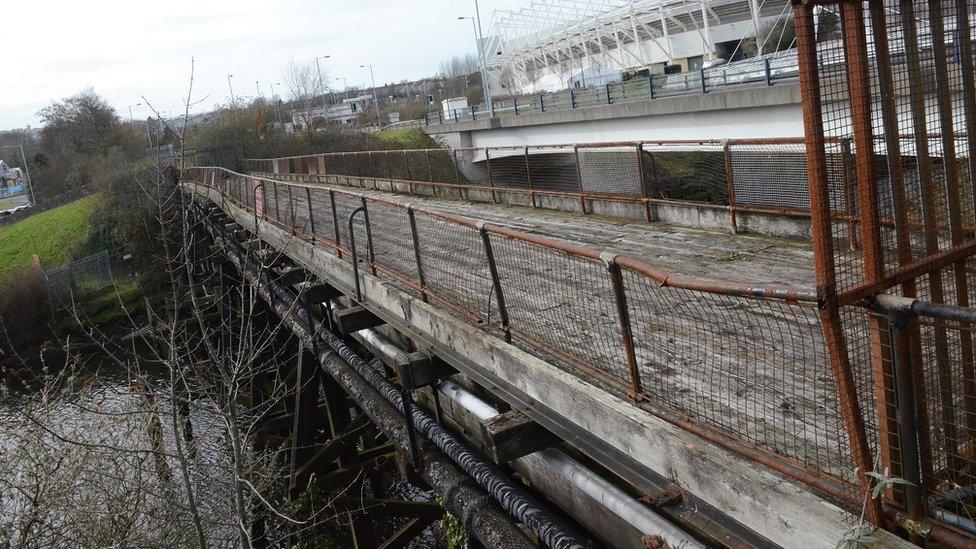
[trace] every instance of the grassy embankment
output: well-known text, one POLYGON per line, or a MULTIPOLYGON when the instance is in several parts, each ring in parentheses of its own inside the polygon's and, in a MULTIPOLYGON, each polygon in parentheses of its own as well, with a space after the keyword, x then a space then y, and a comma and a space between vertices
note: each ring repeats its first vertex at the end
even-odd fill
POLYGON ((372 139, 384 146, 394 149, 414 149, 439 148, 438 144, 428 135, 423 132, 420 128, 413 127, 375 132, 371 135, 372 139))
MULTIPOLYGON (((36 252, 45 268, 53 268, 84 254, 84 250, 89 231, 89 219, 98 199, 97 195, 89 196, 32 216, 11 225, 0 228, 0 292, 19 292, 19 288, 11 287, 7 275, 16 269, 30 268, 32 256, 36 252)), ((82 304, 82 308, 93 324, 105 324, 116 320, 122 313, 119 303, 119 297, 130 308, 140 309, 142 293, 138 285, 131 281, 117 279, 117 288, 107 288, 101 292, 91 296, 82 304)))

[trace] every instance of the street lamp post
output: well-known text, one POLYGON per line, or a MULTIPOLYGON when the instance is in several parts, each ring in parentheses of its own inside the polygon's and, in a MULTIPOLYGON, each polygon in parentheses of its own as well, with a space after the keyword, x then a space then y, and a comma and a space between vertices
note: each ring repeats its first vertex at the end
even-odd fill
MULTIPOLYGON (((275 103, 279 127, 283 128, 283 125, 281 117, 280 104, 280 99, 276 99, 275 103)), ((276 82, 271 85, 272 99, 277 98, 275 91, 275 86, 280 86, 281 84, 280 82, 276 82)))
POLYGON ((343 83, 343 95, 344 99, 348 99, 348 87, 347 80, 343 77, 336 77, 335 80, 341 80, 343 83))
POLYGON ((37 204, 33 188, 28 164, 27 164, 25 152, 22 144, 17 145, 5 145, 0 148, 19 148, 21 154, 22 162, 26 177, 30 193, 32 206, 37 204))
POLYGON ((477 31, 478 51, 481 61, 482 79, 485 92, 486 106, 490 114, 494 112, 493 103, 490 91, 490 86, 488 80, 487 60, 484 50, 484 39, 480 17, 480 10, 478 0, 474 0, 475 14, 477 31))
MULTIPOLYGON (((320 59, 327 59, 331 57, 329 54, 324 56, 316 57, 315 60, 318 78, 319 84, 319 90, 322 95, 322 103, 323 111, 326 110, 326 97, 324 92, 325 88, 323 82, 322 75, 319 62, 320 59)), ((323 112, 323 117, 325 113, 323 112)))
POLYGON ((232 74, 228 74, 227 76, 227 80, 231 98, 231 101, 232 105, 236 105, 236 101, 233 90, 231 80, 234 75, 232 74))
POLYGON ((258 80, 255 81, 255 82, 257 94, 257 97, 260 98, 262 97, 260 86, 260 84, 258 80))
POLYGON ((373 71, 373 66, 370 64, 365 64, 360 66, 360 68, 364 68, 368 67, 370 71, 372 86, 372 92, 377 119, 378 125, 380 127, 382 127, 382 122, 380 116, 378 101, 376 93, 376 88, 375 79, 373 71))
POLYGON ((489 113, 493 113, 492 103, 490 94, 482 42, 479 29, 480 23, 476 17, 466 16, 459 16, 458 20, 471 19, 473 30, 475 36, 477 51, 479 59, 479 69, 481 76, 486 106, 489 113))
POLYGON ((136 106, 140 106, 142 105, 141 101, 140 103, 133 104, 128 106, 128 108, 130 115, 130 122, 134 121, 133 110, 132 112, 132 107, 136 106))

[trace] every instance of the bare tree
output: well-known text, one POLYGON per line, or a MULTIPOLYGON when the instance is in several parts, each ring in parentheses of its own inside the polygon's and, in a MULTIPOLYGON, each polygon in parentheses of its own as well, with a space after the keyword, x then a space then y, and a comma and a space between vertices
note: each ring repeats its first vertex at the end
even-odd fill
POLYGON ((446 78, 455 78, 461 76, 469 75, 479 71, 477 55, 471 54, 467 54, 462 56, 456 55, 448 59, 441 62, 439 71, 442 76, 446 78))
POLYGON ((324 82, 328 80, 326 73, 319 74, 319 70, 314 63, 302 63, 291 61, 282 75, 289 92, 289 97, 295 108, 293 115, 300 125, 308 131, 314 131, 314 125, 315 119, 323 115, 316 116, 314 108, 321 107, 320 99, 325 93, 324 82))

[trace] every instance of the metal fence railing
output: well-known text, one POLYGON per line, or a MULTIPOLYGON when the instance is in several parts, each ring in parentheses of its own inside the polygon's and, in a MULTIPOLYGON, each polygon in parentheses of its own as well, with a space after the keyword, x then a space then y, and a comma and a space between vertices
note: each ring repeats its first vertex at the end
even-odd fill
POLYGON ((812 231, 817 282, 825 301, 820 315, 829 331, 825 333, 855 462, 861 473, 862 494, 868 495, 875 481, 866 475, 873 470, 910 480, 918 489, 903 485, 885 486, 879 498, 865 497, 865 519, 881 526, 896 513, 906 513, 908 525, 938 521, 927 535, 950 546, 972 546, 976 525, 972 513, 976 501, 976 352, 971 315, 914 315, 865 305, 884 303, 896 295, 910 302, 928 302, 941 311, 972 311, 976 281, 976 211, 974 207, 976 163, 976 90, 972 20, 976 1, 930 2, 879 0, 873 2, 793 4, 803 94, 812 231), (843 174, 831 170, 826 159, 834 154, 836 136, 848 137, 855 165, 843 174), (831 223, 838 211, 850 214, 849 223, 831 223))
POLYGON ((457 109, 447 112, 440 110, 425 114, 423 120, 424 126, 464 122, 499 117, 515 116, 622 103, 651 100, 659 98, 706 93, 736 86, 771 86, 777 83, 794 80, 798 77, 796 50, 787 50, 724 65, 676 74, 660 74, 633 78, 600 86, 566 90, 561 92, 523 95, 509 99, 495 99, 490 110, 485 104, 457 109))
MULTIPOLYGON (((582 213, 588 213, 587 198, 593 198, 637 204, 681 201, 707 204, 728 208, 734 230, 737 210, 804 216, 809 212, 805 146, 799 137, 743 140, 653 141, 539 146, 409 150, 332 153, 272 159, 247 159, 246 166, 250 172, 276 178, 335 182, 333 175, 387 181, 391 190, 445 198, 498 201, 500 195, 521 197, 526 206, 535 207, 548 197, 572 198, 582 213)), ((853 165, 849 147, 844 139, 839 139, 828 161, 832 169, 841 172, 853 165)))
MULTIPOLYGON (((185 171, 182 181, 200 192, 210 188, 223 208, 242 208, 256 224, 263 219, 350 262, 350 237, 354 235, 363 268, 554 365, 579 376, 705 438, 841 498, 852 492, 835 488, 853 483, 849 445, 824 343, 815 289, 687 278, 663 272, 639 260, 561 242, 435 210, 413 206, 389 196, 358 193, 347 188, 284 181, 212 168, 185 171), (352 211, 365 206, 367 214, 349 222, 352 211)), ((419 168, 408 161, 399 167, 419 168)))
POLYGON ((107 250, 83 258, 72 261, 54 269, 44 271, 43 275, 49 298, 54 302, 73 300, 86 296, 105 288, 114 285, 114 278, 111 267, 110 258, 107 250))

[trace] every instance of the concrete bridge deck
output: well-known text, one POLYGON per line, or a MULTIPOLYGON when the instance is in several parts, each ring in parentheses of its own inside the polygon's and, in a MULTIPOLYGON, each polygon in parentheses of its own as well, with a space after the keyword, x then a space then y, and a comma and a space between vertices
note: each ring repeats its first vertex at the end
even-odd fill
POLYGON ((360 192, 314 184, 285 183, 211 170, 196 174, 196 191, 212 200, 249 232, 346 294, 355 296, 348 218, 359 205, 368 205, 368 228, 360 216, 352 223, 360 258, 367 255, 371 238, 373 258, 359 265, 360 303, 390 324, 586 454, 639 487, 650 477, 676 482, 690 497, 778 545, 806 544, 830 546, 847 530, 848 513, 781 474, 797 479, 833 478, 824 485, 832 497, 843 497, 849 462, 812 293, 804 290, 812 279, 810 247, 801 242, 677 228, 657 223, 634 223, 498 206, 411 199, 410 208, 385 193, 360 192), (633 350, 622 344, 618 288, 625 290, 633 350), (503 288, 508 318, 503 320, 495 288, 503 288), (489 234, 495 258, 487 258, 481 241, 489 234), (645 269, 641 260, 663 270, 645 269))

